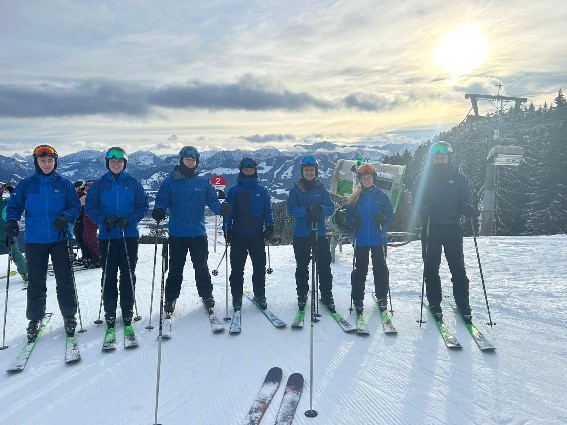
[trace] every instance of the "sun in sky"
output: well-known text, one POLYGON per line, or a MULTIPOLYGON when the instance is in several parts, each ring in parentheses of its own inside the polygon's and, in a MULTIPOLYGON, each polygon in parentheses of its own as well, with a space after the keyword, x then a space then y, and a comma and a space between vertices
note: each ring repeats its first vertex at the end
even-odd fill
POLYGON ((433 58, 434 63, 438 66, 445 72, 456 78, 472 71, 480 66, 487 58, 490 50, 490 46, 479 28, 475 26, 464 26, 453 30, 447 33, 443 38, 434 53, 433 58))

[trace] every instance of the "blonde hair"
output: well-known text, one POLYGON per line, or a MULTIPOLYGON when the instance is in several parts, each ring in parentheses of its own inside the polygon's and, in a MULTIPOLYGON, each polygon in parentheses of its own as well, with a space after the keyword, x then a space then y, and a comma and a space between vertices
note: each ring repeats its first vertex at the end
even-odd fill
POLYGON ((353 192, 349 195, 348 200, 347 202, 352 205, 356 205, 357 204, 359 200, 363 189, 362 185, 358 185, 353 192))

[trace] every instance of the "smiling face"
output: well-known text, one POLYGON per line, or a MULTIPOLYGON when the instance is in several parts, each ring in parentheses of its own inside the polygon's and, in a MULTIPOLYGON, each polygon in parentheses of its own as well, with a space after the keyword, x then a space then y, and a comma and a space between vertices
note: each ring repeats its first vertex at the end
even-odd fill
POLYGON ((255 168, 247 167, 242 169, 242 173, 247 176, 251 176, 254 175, 255 171, 256 171, 255 168))
POLYGON ((117 174, 118 174, 123 171, 124 167, 124 159, 119 159, 113 158, 109 160, 109 168, 112 173, 117 174))
POLYGON ((369 188, 373 186, 374 182, 373 175, 371 174, 366 174, 361 177, 361 185, 365 188, 369 188))
POLYGON ((432 156, 432 163, 435 164, 448 164, 449 158, 448 154, 436 154, 432 156))
POLYGON ((314 180, 316 177, 316 170, 315 166, 304 166, 302 170, 302 175, 305 180, 310 181, 314 180))
POLYGON ((37 158, 37 162, 39 167, 42 171, 43 173, 47 175, 51 173, 54 170, 56 161, 55 158, 48 156, 44 156, 46 157, 41 157, 37 158))
POLYGON ((183 157, 183 164, 188 168, 194 168, 197 166, 197 162, 196 158, 190 157, 183 157))

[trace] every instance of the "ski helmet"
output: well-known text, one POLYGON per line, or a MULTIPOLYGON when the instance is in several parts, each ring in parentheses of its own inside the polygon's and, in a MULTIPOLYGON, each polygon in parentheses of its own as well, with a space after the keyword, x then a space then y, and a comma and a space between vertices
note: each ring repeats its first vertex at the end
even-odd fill
POLYGON ((239 170, 242 171, 244 167, 245 168, 252 168, 257 169, 258 165, 256 161, 253 159, 249 157, 246 157, 242 159, 239 164, 239 170))
POLYGON ((57 167, 58 154, 56 150, 51 145, 43 144, 36 147, 33 152, 33 156, 34 164, 36 171, 42 173, 41 169, 38 164, 37 158, 42 157, 51 157, 55 159, 55 165, 53 171, 55 171, 57 167))
POLYGON ((373 166, 369 164, 364 164, 366 165, 361 165, 357 170, 357 177, 359 182, 361 182, 362 176, 369 174, 372 175, 373 179, 373 184, 377 186, 377 172, 374 166, 373 166))
POLYGON ((440 154, 441 155, 446 154, 450 157, 453 151, 451 145, 447 142, 443 141, 439 141, 430 146, 429 152, 430 158, 434 155, 440 154))
POLYGON ((301 173, 303 178, 303 169, 306 167, 315 167, 315 175, 318 176, 318 172, 319 164, 317 160, 312 156, 307 156, 303 157, 300 163, 301 173))
POLYGON ((110 159, 116 159, 123 160, 124 162, 124 169, 125 171, 128 159, 128 157, 126 152, 123 148, 119 147, 112 147, 107 150, 107 151, 105 155, 106 163, 106 167, 110 172, 109 163, 110 159))
POLYGON ((185 146, 180 150, 179 155, 179 161, 180 165, 183 165, 183 158, 194 158, 196 161, 196 165, 198 168, 200 158, 200 154, 195 146, 185 146))

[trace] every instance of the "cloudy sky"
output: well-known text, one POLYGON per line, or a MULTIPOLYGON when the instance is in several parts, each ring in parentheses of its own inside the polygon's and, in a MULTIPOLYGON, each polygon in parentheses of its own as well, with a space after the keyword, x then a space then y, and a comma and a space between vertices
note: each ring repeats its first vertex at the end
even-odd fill
MULTIPOLYGON (((536 105, 553 102, 559 88, 567 82, 567 30, 567 3, 563 0, 468 1, 398 0, 316 1, 302 0, 188 1, 73 1, 69 0, 21 1, 0 0, 0 152, 5 155, 16 152, 27 154, 39 143, 51 143, 63 154, 87 148, 101 149, 118 144, 132 151, 148 149, 158 153, 173 153, 185 144, 194 144, 203 149, 272 146, 280 148, 311 141, 372 142, 381 144, 393 141, 424 140, 463 121, 471 107, 464 93, 500 94, 527 98, 536 105)), ((486 103, 486 112, 494 107, 486 103)))

